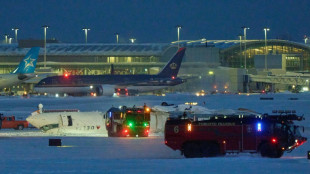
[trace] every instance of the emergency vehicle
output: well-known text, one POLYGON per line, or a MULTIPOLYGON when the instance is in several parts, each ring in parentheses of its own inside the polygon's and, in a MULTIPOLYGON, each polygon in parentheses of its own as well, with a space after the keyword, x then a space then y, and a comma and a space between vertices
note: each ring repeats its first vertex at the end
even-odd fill
POLYGON ((108 136, 124 136, 122 137, 130 136, 134 137, 132 136, 146 137, 149 135, 150 121, 150 108, 145 105, 142 107, 130 107, 122 106, 121 108, 117 108, 113 107, 108 110, 105 117, 106 119, 106 128, 108 132, 108 136))
POLYGON ((198 119, 190 116, 169 117, 165 125, 165 144, 174 150, 180 150, 183 155, 188 158, 199 157, 209 157, 223 155, 227 153, 239 153, 243 152, 252 153, 259 153, 264 157, 278 158, 282 156, 284 151, 291 151, 305 142, 307 138, 301 136, 300 129, 302 130, 305 128, 295 125, 293 121, 300 121, 304 119, 303 116, 297 116, 295 111, 275 111, 271 114, 259 114, 255 112, 243 111, 239 111, 233 114, 213 114, 208 117, 198 119))

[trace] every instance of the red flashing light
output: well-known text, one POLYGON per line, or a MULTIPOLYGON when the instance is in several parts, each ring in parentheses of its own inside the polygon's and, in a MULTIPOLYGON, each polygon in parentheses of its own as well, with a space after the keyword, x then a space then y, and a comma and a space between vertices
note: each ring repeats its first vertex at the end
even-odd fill
POLYGON ((175 79, 175 76, 173 76, 170 78, 175 79))
POLYGON ((272 138, 271 142, 273 143, 277 143, 277 139, 276 138, 272 138))
POLYGON ((124 133, 128 133, 128 130, 126 129, 124 129, 124 133))
POLYGON ((64 76, 65 77, 67 78, 69 75, 68 73, 65 73, 64 76))

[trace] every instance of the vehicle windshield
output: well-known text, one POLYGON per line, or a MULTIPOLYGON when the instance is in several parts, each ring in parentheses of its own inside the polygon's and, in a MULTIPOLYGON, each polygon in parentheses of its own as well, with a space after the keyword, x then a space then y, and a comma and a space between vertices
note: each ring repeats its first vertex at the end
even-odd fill
POLYGON ((287 124, 288 129, 288 133, 294 136, 295 137, 301 137, 300 128, 301 127, 291 124, 287 124))

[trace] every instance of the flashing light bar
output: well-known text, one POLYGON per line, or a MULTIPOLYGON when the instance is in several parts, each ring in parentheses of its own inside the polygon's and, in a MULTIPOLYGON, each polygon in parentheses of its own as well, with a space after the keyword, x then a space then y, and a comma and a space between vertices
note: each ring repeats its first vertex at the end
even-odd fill
POLYGON ((261 123, 258 123, 257 126, 257 131, 260 132, 262 131, 262 128, 261 123))

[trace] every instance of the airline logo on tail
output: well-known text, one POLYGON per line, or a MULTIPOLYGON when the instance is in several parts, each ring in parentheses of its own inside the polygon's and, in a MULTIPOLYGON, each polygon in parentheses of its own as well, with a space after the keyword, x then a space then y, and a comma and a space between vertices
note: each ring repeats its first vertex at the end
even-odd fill
POLYGON ((26 69, 28 67, 34 67, 34 61, 36 61, 36 59, 32 59, 30 55, 27 59, 24 59, 25 64, 25 68, 23 69, 26 69))
POLYGON ((177 68, 177 64, 173 62, 173 63, 170 64, 170 68, 173 70, 175 70, 177 68))
POLYGON ((23 74, 34 73, 34 72, 36 65, 40 48, 41 47, 34 47, 30 49, 24 58, 20 63, 18 67, 13 71, 12 70, 11 74, 18 74, 16 73, 23 74))
POLYGON ((169 77, 167 78, 175 77, 173 78, 177 77, 177 75, 179 71, 182 61, 183 58, 185 53, 186 48, 184 46, 183 48, 179 48, 177 52, 169 61, 166 65, 161 71, 162 72, 158 73, 158 76, 163 77, 169 77))

